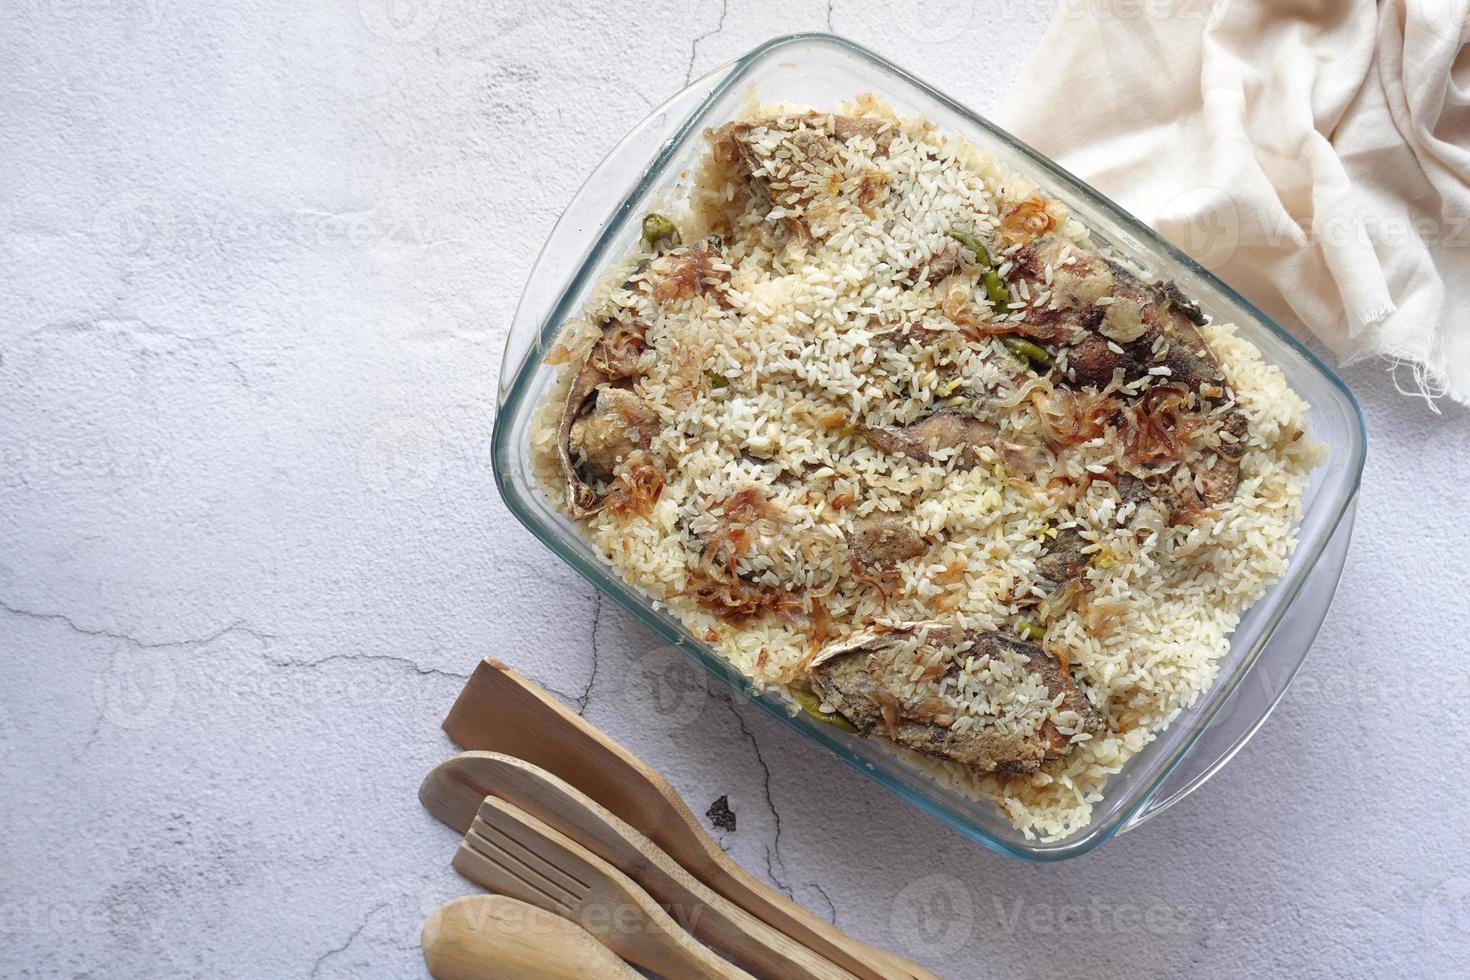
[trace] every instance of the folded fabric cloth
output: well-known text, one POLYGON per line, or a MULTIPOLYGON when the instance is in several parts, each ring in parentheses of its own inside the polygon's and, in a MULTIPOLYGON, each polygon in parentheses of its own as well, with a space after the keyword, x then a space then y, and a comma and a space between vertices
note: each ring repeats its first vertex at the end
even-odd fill
POLYGON ((1412 368, 1411 389, 1470 403, 1470 54, 1470 0, 1218 0, 1064 0, 998 115, 1002 125, 1129 209, 1293 331, 1310 330, 1346 361, 1380 354, 1412 368))

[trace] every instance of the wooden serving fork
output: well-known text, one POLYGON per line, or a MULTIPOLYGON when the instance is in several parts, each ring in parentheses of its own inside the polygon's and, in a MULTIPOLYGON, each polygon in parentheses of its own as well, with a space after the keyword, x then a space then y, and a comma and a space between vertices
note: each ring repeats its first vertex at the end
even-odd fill
POLYGON ((576 923, 624 959, 667 977, 712 977, 721 980, 752 980, 751 976, 720 957, 692 937, 630 879, 570 839, 502 800, 488 796, 452 862, 456 870, 485 887, 544 909, 576 923))

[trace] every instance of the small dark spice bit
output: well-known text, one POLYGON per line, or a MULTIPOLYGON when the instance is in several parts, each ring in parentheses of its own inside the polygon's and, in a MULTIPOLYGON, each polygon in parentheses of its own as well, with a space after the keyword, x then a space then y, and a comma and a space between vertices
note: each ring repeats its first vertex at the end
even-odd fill
POLYGON ((706 815, 716 829, 728 832, 736 832, 736 815, 729 807, 728 796, 724 795, 715 800, 706 812, 706 815))

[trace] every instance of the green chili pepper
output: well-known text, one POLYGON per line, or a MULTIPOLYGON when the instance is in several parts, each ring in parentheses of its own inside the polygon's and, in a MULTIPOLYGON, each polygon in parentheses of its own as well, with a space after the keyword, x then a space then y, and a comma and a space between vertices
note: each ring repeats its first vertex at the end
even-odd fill
POLYGON ((642 237, 644 242, 651 246, 657 246, 660 242, 667 241, 672 247, 680 244, 681 238, 677 227, 670 219, 663 215, 655 212, 649 212, 642 221, 642 237))
POLYGON ((1042 368, 1049 366, 1051 362, 1051 356, 1047 350, 1034 342, 1013 334, 1006 334, 999 338, 1002 344, 1013 354, 1025 361, 1033 367, 1042 368))
POLYGON ((994 270, 988 270, 984 276, 984 286, 992 307, 997 314, 1010 313, 1010 295, 999 275, 994 270))
POLYGON ((847 719, 836 712, 828 713, 821 710, 821 699, 815 693, 799 688, 793 687, 788 689, 805 713, 819 721, 832 725, 844 731, 860 735, 860 730, 847 719))
POLYGON ((976 260, 985 270, 983 281, 987 296, 994 311, 998 314, 1010 313, 1010 295, 1002 279, 992 267, 993 263, 986 247, 978 236, 958 229, 952 229, 946 234, 970 249, 976 260))
POLYGON ((711 369, 704 371, 706 377, 713 389, 723 389, 729 386, 730 382, 729 378, 711 369))
POLYGON ((976 261, 981 265, 988 268, 993 264, 986 247, 979 237, 958 229, 952 229, 946 234, 971 250, 976 261))
POLYGON ((1028 640, 1038 642, 1044 638, 1045 634, 1045 630, 1040 626, 1028 620, 1020 620, 1017 624, 1017 631, 1028 640))

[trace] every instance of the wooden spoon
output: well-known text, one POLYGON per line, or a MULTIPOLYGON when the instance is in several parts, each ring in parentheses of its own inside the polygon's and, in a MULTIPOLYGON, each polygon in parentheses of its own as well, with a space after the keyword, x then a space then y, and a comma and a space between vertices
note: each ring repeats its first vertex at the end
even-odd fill
POLYGON ((712 891, 638 831, 559 778, 523 760, 494 752, 470 751, 451 758, 431 771, 420 788, 419 798, 430 813, 462 834, 470 829, 488 794, 510 803, 567 836, 630 877, 697 938, 721 950, 753 974, 793 980, 852 980, 851 974, 712 891))
POLYGON ((478 665, 442 725, 448 736, 463 748, 491 750, 523 759, 563 778, 642 833, 704 884, 776 929, 865 980, 891 980, 896 977, 939 980, 934 974, 895 954, 856 940, 763 884, 730 859, 709 836, 665 779, 535 684, 497 660, 487 658, 478 665))
POLYGON ((478 895, 455 899, 436 910, 424 924, 421 939, 426 965, 435 980, 484 980, 491 977, 509 980, 638 980, 640 976, 581 927, 561 917, 506 896, 478 895))

